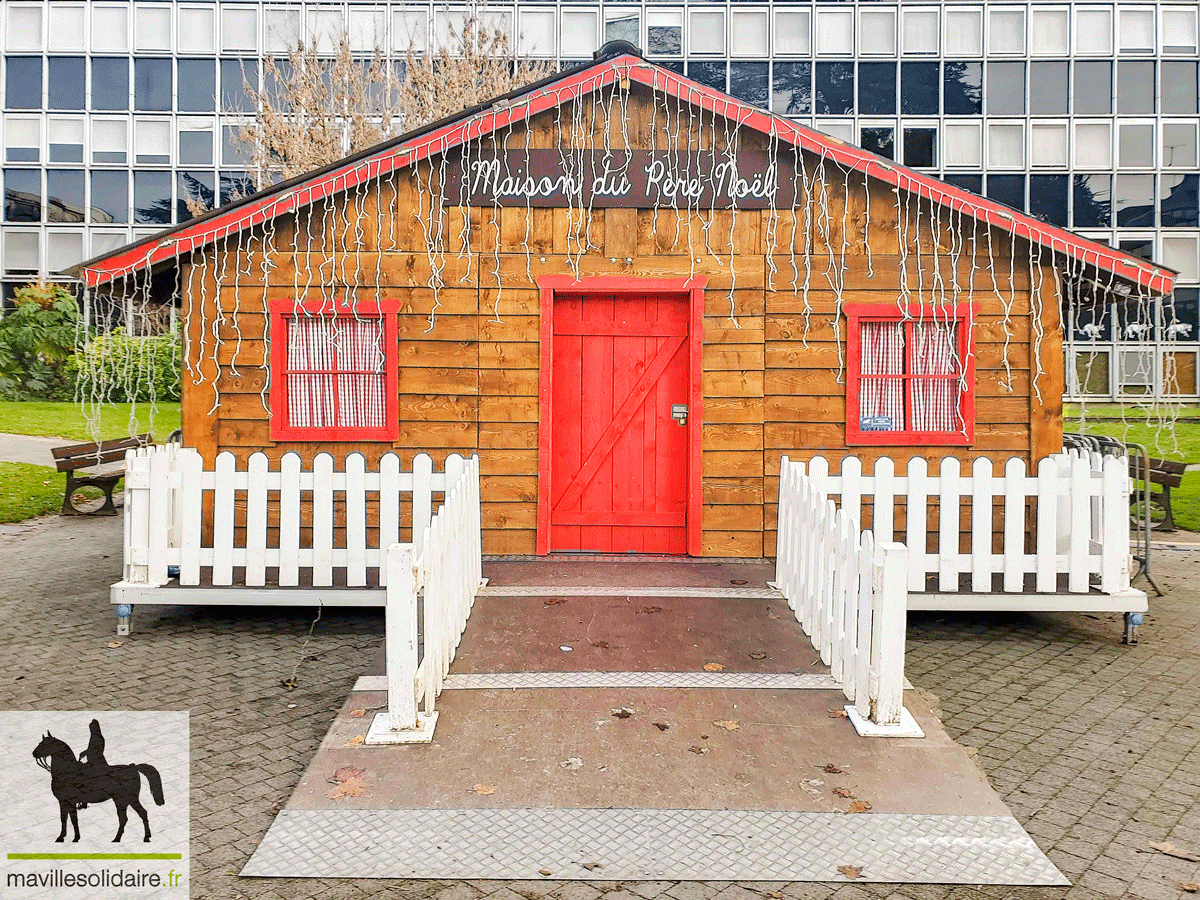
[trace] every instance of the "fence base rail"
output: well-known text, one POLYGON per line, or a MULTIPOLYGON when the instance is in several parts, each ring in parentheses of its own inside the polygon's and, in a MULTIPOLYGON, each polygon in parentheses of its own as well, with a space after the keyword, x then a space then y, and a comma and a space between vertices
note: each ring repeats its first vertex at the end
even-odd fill
POLYGON ((925 738, 924 732, 906 707, 901 707, 899 721, 893 724, 879 724, 861 715, 852 703, 844 707, 847 717, 855 729, 857 734, 864 737, 925 738))
POLYGON ((416 718, 416 728, 407 728, 393 729, 391 724, 392 720, 390 713, 384 712, 376 714, 369 728, 364 741, 366 745, 385 745, 431 743, 439 715, 436 710, 428 714, 418 711, 416 718))

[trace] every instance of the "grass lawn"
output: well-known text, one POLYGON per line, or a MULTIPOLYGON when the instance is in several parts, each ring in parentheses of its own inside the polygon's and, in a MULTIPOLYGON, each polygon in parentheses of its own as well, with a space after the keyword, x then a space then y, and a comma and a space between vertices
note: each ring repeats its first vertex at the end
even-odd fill
POLYGON ((15 522, 57 511, 61 506, 66 478, 53 468, 21 463, 0 462, 0 523, 15 522))
MULTIPOLYGON (((0 403, 0 432, 28 435, 54 436, 80 442, 94 440, 87 421, 79 405, 72 402, 7 401, 0 403)), ((163 440, 180 425, 180 404, 176 402, 159 402, 152 426, 148 404, 138 404, 134 433, 152 432, 156 439, 163 440)), ((104 405, 101 411, 100 424, 100 439, 105 440, 125 437, 130 434, 130 403, 104 405)))

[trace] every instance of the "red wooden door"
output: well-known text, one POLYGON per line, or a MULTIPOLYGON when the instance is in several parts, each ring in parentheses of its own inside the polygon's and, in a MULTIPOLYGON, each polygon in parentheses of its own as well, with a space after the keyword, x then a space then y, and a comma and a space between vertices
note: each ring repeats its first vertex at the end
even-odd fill
POLYGON ((689 403, 688 300, 686 294, 558 294, 554 298, 551 394, 550 551, 585 550, 608 552, 687 553, 688 430, 671 417, 672 405, 689 403))

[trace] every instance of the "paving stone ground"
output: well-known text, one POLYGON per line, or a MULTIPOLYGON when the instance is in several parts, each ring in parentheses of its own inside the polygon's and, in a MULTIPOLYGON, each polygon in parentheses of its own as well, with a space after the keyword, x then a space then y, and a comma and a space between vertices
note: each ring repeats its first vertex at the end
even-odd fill
POLYGON ((1127 896, 1144 900, 1191 898, 1181 885, 1200 881, 1200 864, 1144 850, 1161 841, 1200 853, 1200 549, 1165 551, 1155 558, 1155 572, 1169 596, 1153 601, 1138 647, 1120 646, 1120 616, 922 613, 910 619, 907 675, 916 686, 936 696, 950 734, 970 748, 1013 813, 1074 885, 1071 889, 833 884, 412 882, 239 879, 236 875, 288 796, 383 631, 380 611, 326 611, 311 632, 312 611, 145 607, 135 613, 134 634, 112 649, 115 622, 106 588, 121 575, 120 520, 50 517, 0 533, 0 707, 11 709, 190 709, 192 741, 192 896, 198 900, 383 897, 410 900, 600 900, 756 900, 767 895, 799 900, 888 898, 918 900, 1061 900, 1127 896), (290 692, 280 682, 296 674, 296 688, 290 692))

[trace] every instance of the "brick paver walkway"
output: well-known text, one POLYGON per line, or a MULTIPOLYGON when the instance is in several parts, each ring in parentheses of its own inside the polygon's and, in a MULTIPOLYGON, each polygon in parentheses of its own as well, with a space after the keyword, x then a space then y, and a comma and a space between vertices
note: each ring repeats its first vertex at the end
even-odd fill
POLYGON ((135 615, 135 635, 111 649, 115 624, 106 589, 120 574, 120 519, 47 519, 0 534, 0 703, 10 709, 191 709, 192 719, 193 898, 350 898, 363 896, 447 900, 553 898, 560 900, 754 900, 770 891, 792 900, 887 898, 934 900, 1131 897, 1160 900, 1199 896, 1183 892, 1182 884, 1200 881, 1200 864, 1143 851, 1162 841, 1200 852, 1200 550, 1163 552, 1155 570, 1170 596, 1154 601, 1138 647, 1121 647, 1119 616, 917 614, 910 623, 908 676, 915 685, 937 696, 951 735, 978 752, 978 760, 1018 818, 1075 886, 1071 890, 832 884, 617 883, 480 883, 245 880, 235 876, 297 780, 370 651, 380 643, 381 613, 326 611, 305 646, 312 615, 306 611, 154 608, 135 615), (297 686, 290 692, 280 683, 296 670, 297 686))

